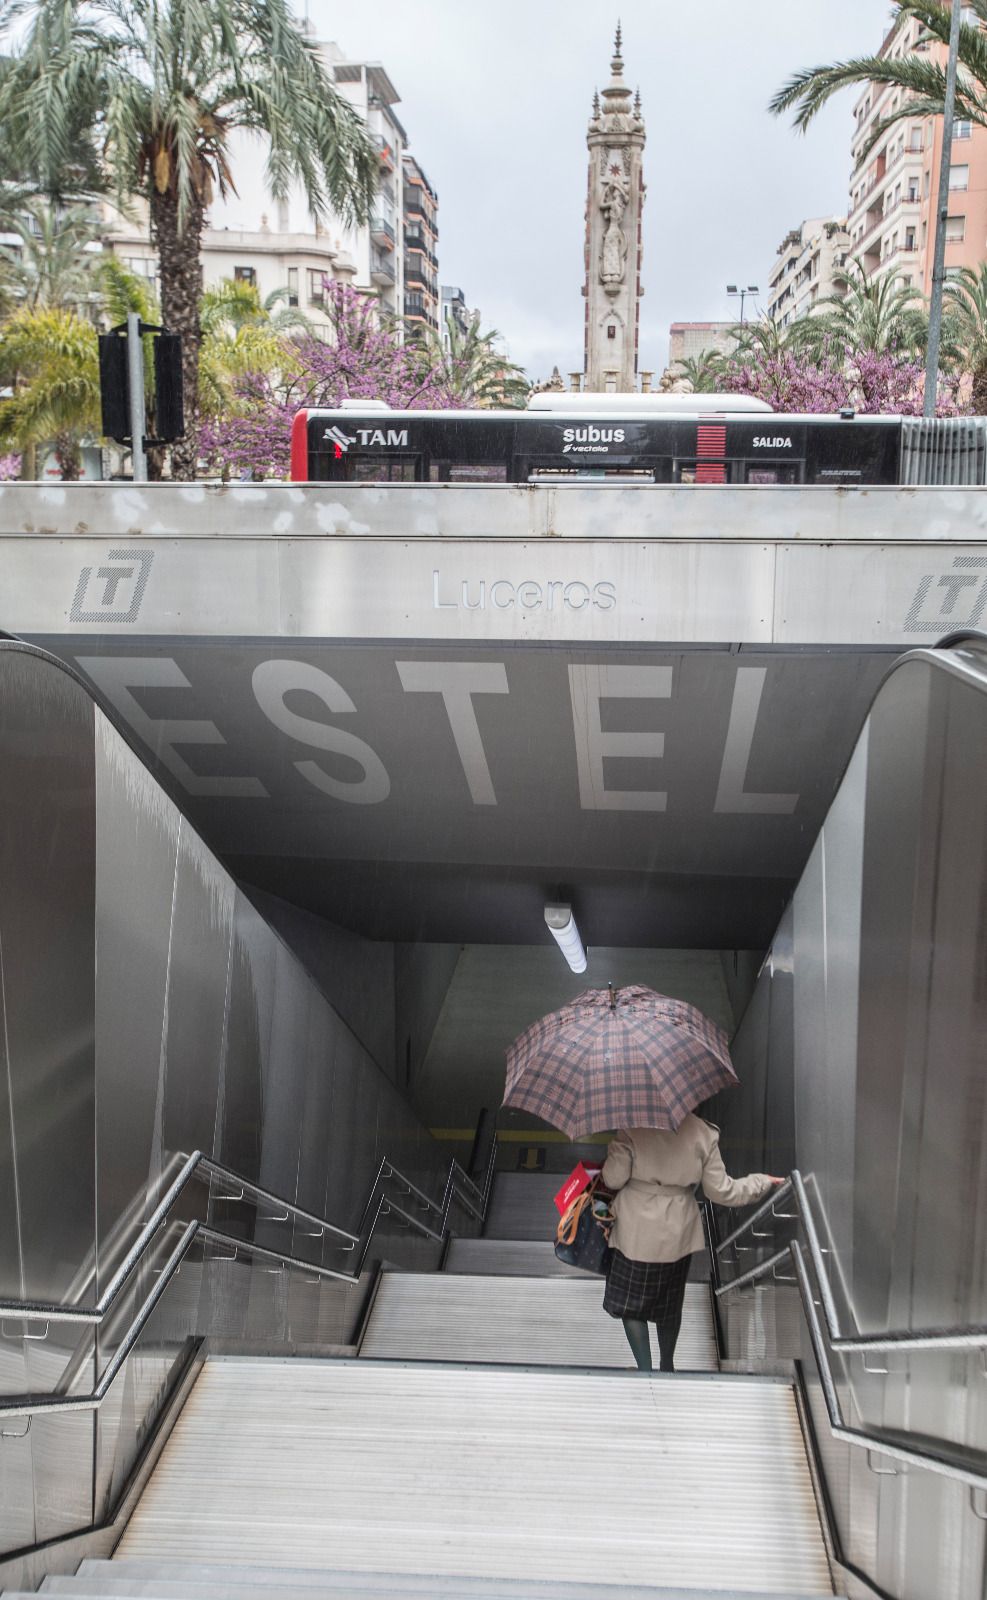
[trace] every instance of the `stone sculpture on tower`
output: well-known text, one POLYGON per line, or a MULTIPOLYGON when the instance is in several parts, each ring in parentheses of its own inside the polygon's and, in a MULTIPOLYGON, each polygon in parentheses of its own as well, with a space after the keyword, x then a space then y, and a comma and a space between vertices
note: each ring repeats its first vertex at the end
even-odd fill
POLYGON ((595 96, 587 137, 590 156, 586 216, 586 274, 583 292, 586 298, 584 389, 591 392, 634 392, 637 388, 642 212, 645 190, 642 167, 645 132, 639 93, 633 97, 623 78, 621 30, 618 23, 609 84, 595 96))

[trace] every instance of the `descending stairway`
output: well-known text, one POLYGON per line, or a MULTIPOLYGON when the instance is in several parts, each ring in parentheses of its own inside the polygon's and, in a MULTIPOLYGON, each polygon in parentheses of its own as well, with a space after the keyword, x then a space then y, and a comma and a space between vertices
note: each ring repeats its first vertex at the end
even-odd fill
MULTIPOLYGON (((580 1273, 564 1279, 523 1276, 429 1276, 390 1272, 384 1274, 361 1352, 364 1357, 469 1362, 488 1362, 606 1368, 634 1368, 634 1363, 620 1323, 602 1311, 603 1280, 580 1273)), ((707 1285, 691 1282, 688 1287, 676 1360, 682 1370, 716 1372, 717 1357, 707 1285)))
POLYGON ((834 1594, 794 1394, 787 1381, 718 1373, 708 1285, 689 1283, 675 1375, 642 1375, 632 1368, 621 1327, 602 1311, 600 1279, 552 1274, 551 1244, 541 1273, 532 1270, 552 1226, 551 1198, 560 1180, 507 1175, 495 1187, 487 1237, 475 1246, 520 1251, 526 1264, 497 1272, 383 1273, 359 1359, 213 1357, 206 1361, 111 1561, 83 1561, 76 1575, 45 1579, 43 1594, 123 1600, 415 1600, 769 1600, 807 1600, 834 1594))

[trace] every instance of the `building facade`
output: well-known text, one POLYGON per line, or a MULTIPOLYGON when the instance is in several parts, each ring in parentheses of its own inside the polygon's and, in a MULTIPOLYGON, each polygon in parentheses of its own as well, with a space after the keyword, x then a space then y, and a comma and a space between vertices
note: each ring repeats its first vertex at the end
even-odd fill
POLYGON ((402 165, 403 203, 404 286, 403 310, 410 331, 419 333, 438 332, 440 311, 437 250, 438 230, 437 220, 438 197, 417 160, 412 155, 404 155, 402 165))
POLYGON ((840 217, 820 217, 807 220, 786 235, 779 248, 768 278, 767 316, 783 328, 813 311, 820 302, 839 292, 836 276, 845 265, 850 248, 850 237, 845 219, 840 217))
MULTIPOLYGON (((202 242, 203 284, 207 289, 228 278, 254 283, 262 301, 278 290, 291 307, 297 307, 320 333, 329 331, 326 281, 346 282, 374 297, 395 317, 404 316, 406 293, 405 253, 406 219, 406 133, 393 108, 400 97, 381 63, 349 61, 334 42, 319 45, 325 67, 342 94, 356 108, 378 148, 379 185, 371 217, 366 224, 352 225, 333 215, 320 222, 313 219, 300 186, 294 186, 285 200, 272 199, 265 177, 266 146, 261 139, 236 129, 230 137, 230 161, 239 192, 213 202, 202 242)), ((157 256, 150 239, 146 208, 138 208, 130 219, 108 210, 106 242, 130 268, 156 288, 157 256)), ((411 206, 421 206, 420 195, 427 194, 431 215, 431 294, 427 283, 422 288, 433 307, 438 304, 434 245, 437 198, 416 162, 412 164, 419 177, 410 179, 411 206)))
MULTIPOLYGON (((892 271, 901 283, 927 296, 931 289, 943 127, 942 116, 918 116, 894 123, 867 154, 864 149, 878 124, 902 104, 903 90, 871 83, 855 102, 848 231, 850 256, 859 259, 867 273, 892 271)), ((987 255, 987 129, 958 119, 954 124, 950 163, 945 262, 947 276, 963 267, 977 268, 987 255)), ((946 66, 946 47, 924 39, 922 24, 910 17, 903 17, 889 30, 878 53, 882 56, 924 55, 946 66)), ((964 6, 964 23, 979 26, 978 17, 964 6)))
POLYGON ((609 84, 595 96, 587 134, 589 160, 585 244, 585 313, 584 388, 591 392, 631 392, 637 388, 642 248, 642 213, 645 191, 642 166, 645 134, 639 95, 633 97, 624 80, 620 29, 618 25, 609 84))
POLYGON ((468 308, 462 287, 441 284, 440 329, 444 347, 448 350, 450 341, 449 331, 450 321, 463 335, 467 332, 473 316, 478 314, 468 308))
POLYGON ((734 349, 736 321, 693 321, 671 323, 669 333, 669 369, 685 360, 698 358, 705 352, 728 353, 734 349))

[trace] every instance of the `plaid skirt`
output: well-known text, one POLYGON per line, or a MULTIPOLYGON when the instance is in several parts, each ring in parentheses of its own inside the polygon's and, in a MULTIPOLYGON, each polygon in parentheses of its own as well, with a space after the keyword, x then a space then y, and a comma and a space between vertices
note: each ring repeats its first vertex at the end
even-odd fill
POLYGON ((603 1303, 605 1311, 615 1318, 628 1318, 653 1322, 667 1322, 681 1313, 691 1256, 686 1255, 673 1262, 648 1263, 629 1259, 618 1250, 612 1250, 603 1303))

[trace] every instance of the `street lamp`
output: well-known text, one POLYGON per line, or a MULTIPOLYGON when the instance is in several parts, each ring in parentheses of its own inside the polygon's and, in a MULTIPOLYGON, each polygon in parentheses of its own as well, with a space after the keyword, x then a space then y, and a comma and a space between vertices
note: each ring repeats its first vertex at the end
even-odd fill
POLYGON ((755 285, 749 285, 740 288, 736 285, 727 285, 726 292, 728 296, 739 298, 741 303, 740 312, 740 326, 744 326, 744 305, 746 297, 758 295, 760 289, 755 285))

